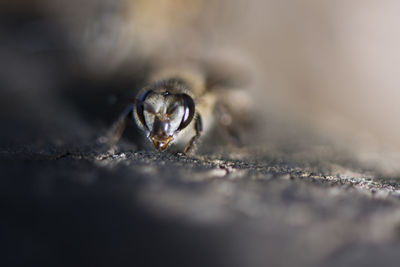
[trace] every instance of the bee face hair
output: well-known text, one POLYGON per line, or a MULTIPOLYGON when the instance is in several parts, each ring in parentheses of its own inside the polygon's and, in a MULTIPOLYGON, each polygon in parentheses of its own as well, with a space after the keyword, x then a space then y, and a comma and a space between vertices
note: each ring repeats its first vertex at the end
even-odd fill
POLYGON ((160 86, 157 88, 148 88, 139 93, 136 103, 135 114, 136 120, 139 126, 147 133, 147 137, 150 138, 156 148, 163 151, 168 145, 179 133, 179 132, 187 127, 193 119, 195 112, 195 105, 193 99, 187 94, 173 88, 168 88, 168 86, 160 86))

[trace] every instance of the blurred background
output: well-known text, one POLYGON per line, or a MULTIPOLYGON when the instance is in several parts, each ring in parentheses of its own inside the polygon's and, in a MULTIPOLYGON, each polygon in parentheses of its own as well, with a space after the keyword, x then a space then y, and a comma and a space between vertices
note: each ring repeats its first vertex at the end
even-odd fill
POLYGON ((136 90, 142 85, 153 65, 181 60, 207 60, 239 65, 252 76, 252 81, 246 89, 254 99, 254 106, 264 118, 257 121, 264 131, 255 133, 257 142, 292 145, 294 150, 300 145, 309 150, 308 156, 340 158, 342 154, 331 154, 333 150, 343 151, 368 168, 374 168, 387 175, 397 175, 400 169, 397 165, 400 148, 400 125, 395 121, 399 114, 400 56, 397 50, 400 45, 400 19, 397 13, 400 4, 396 1, 351 0, 343 1, 218 0, 214 1, 186 0, 92 0, 85 1, 37 0, 15 0, 0 2, 0 74, 2 137, 0 142, 3 147, 14 145, 39 149, 44 142, 58 146, 73 143, 78 145, 108 126, 121 110, 120 96, 136 90))

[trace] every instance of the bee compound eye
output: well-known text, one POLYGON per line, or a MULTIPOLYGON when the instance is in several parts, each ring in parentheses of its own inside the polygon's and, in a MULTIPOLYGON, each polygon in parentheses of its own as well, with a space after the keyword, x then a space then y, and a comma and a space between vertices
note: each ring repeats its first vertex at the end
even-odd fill
POLYGON ((144 92, 140 93, 138 94, 140 94, 136 100, 136 112, 138 119, 143 125, 147 130, 149 130, 145 120, 144 113, 144 103, 146 99, 149 95, 153 93, 153 91, 151 90, 145 90, 144 92))
POLYGON ((184 113, 179 127, 178 130, 181 130, 188 126, 188 125, 192 120, 194 116, 195 112, 195 105, 193 100, 193 98, 186 94, 182 94, 180 95, 183 99, 184 113))

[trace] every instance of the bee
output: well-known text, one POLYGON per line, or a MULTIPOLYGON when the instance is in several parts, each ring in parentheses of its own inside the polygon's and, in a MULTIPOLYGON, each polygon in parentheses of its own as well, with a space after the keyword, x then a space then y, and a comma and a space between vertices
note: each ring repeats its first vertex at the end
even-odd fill
POLYGON ((114 124, 107 138, 108 142, 114 144, 119 140, 126 126, 127 122, 133 119, 139 128, 144 132, 145 136, 153 145, 156 150, 163 151, 172 146, 188 155, 194 153, 202 136, 210 132, 214 125, 218 122, 225 126, 229 126, 233 120, 227 112, 228 108, 224 108, 223 101, 218 101, 227 96, 215 83, 211 83, 207 79, 206 74, 198 69, 181 68, 179 69, 165 69, 157 72, 149 79, 149 84, 139 91, 134 102, 126 108, 126 109, 114 124))

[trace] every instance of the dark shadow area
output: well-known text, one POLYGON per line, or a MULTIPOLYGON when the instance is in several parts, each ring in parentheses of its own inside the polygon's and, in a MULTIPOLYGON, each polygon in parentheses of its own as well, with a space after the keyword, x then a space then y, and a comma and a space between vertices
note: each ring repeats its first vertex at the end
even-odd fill
POLYGON ((135 201, 137 191, 145 181, 139 174, 132 174, 134 179, 129 179, 123 171, 110 172, 103 169, 94 168, 91 163, 67 159, 62 161, 41 161, 1 160, 0 164, 2 173, 1 187, 1 205, 2 215, 0 220, 2 241, 2 256, 1 265, 6 266, 77 266, 124 266, 128 265, 141 266, 231 266, 228 259, 220 258, 224 250, 222 229, 209 229, 199 226, 191 226, 177 220, 161 220, 153 216, 135 201), (64 169, 62 173, 53 171, 56 168, 64 169), (20 168, 24 162, 24 169, 20 168))

